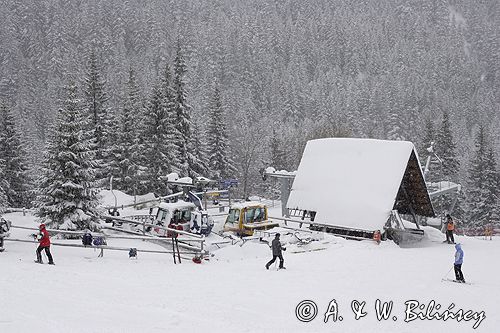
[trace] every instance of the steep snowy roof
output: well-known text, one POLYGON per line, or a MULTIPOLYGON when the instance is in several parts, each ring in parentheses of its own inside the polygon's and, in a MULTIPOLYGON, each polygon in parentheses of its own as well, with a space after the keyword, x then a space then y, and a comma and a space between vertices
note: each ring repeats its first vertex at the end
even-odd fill
POLYGON ((308 141, 297 172, 286 208, 316 211, 314 223, 366 230, 382 229, 388 218, 392 209, 397 209, 404 213, 409 213, 409 202, 413 202, 412 208, 419 215, 432 216, 434 213, 429 199, 416 153, 412 142, 400 141, 389 141, 368 139, 330 138, 308 141), (403 181, 406 190, 399 190, 403 181))

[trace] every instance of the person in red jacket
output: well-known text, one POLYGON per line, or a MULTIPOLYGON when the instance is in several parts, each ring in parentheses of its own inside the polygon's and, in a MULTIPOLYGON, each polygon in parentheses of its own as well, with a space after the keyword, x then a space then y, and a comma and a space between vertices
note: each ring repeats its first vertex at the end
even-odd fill
POLYGON ((41 253, 44 249, 49 261, 49 265, 54 265, 53 259, 51 254, 50 251, 50 241, 49 234, 45 227, 45 224, 42 223, 39 227, 40 232, 39 233, 37 237, 39 241, 39 245, 36 251, 37 256, 37 260, 35 262, 42 264, 43 263, 42 258, 42 257, 41 253))

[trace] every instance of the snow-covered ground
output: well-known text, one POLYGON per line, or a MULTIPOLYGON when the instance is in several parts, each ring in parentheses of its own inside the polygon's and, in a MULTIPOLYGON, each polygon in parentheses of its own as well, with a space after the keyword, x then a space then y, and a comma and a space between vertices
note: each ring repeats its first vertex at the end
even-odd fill
MULTIPOLYGON (((265 269, 264 265, 270 258, 269 246, 250 241, 241 246, 229 246, 213 252, 214 256, 200 265, 187 260, 176 266, 167 254, 139 254, 138 260, 129 259, 126 252, 106 251, 102 259, 94 249, 51 247, 56 266, 34 264, 36 244, 6 242, 6 251, 0 255, 0 332, 277 332, 468 332, 473 331, 474 320, 468 321, 416 320, 405 323, 405 301, 414 300, 426 305, 432 300, 441 305, 441 311, 454 304, 453 311, 460 309, 485 312, 486 317, 476 332, 497 332, 500 325, 499 278, 500 238, 489 241, 472 238, 456 237, 462 243, 465 254, 463 269, 465 277, 472 285, 441 281, 453 264, 454 246, 441 243, 444 236, 429 228, 428 237, 416 247, 401 248, 389 241, 378 245, 370 241, 350 241, 330 237, 326 249, 302 253, 292 253, 293 245, 284 253, 286 270, 265 269), (318 308, 317 317, 310 322, 301 322, 296 317, 296 307, 302 300, 313 300, 318 308), (394 302, 391 319, 378 321, 375 314, 376 299, 394 302), (342 321, 324 323, 324 314, 333 298, 337 304, 342 321), (366 302, 364 319, 355 320, 351 305, 352 300, 366 302)), ((107 244, 146 249, 162 249, 157 245, 140 241, 110 239, 107 244)), ((17 213, 4 215, 16 225, 37 227, 34 218, 17 213)), ((12 238, 29 239, 30 230, 12 229, 12 238)))

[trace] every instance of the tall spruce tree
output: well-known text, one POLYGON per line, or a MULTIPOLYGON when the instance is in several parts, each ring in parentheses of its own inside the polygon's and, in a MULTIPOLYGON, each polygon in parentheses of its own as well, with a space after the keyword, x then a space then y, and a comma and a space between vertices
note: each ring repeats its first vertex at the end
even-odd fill
POLYGON ((181 169, 179 159, 179 151, 175 141, 181 136, 176 127, 177 116, 176 115, 176 95, 173 86, 171 70, 169 65, 165 64, 163 75, 161 79, 161 83, 162 101, 165 114, 165 122, 164 126, 166 134, 168 149, 168 157, 170 160, 171 170, 177 172, 181 169))
POLYGON ((234 163, 231 158, 231 154, 229 148, 226 121, 222 104, 219 87, 216 85, 212 98, 210 102, 209 111, 208 136, 210 178, 219 179, 229 178, 233 176, 236 170, 234 163))
POLYGON ((279 138, 275 128, 273 128, 272 132, 272 136, 270 140, 271 165, 273 167, 277 170, 287 169, 286 153, 283 146, 282 140, 279 138))
POLYGON ((485 159, 487 151, 487 146, 484 127, 481 125, 478 130, 477 135, 474 142, 475 148, 474 156, 470 163, 468 184, 467 185, 467 199, 469 206, 469 224, 473 226, 481 224, 486 219, 485 210, 485 193, 484 188, 485 184, 486 164, 485 159))
POLYGON ((485 158, 484 185, 482 190, 483 194, 482 196, 484 199, 484 206, 486 217, 486 223, 491 223, 497 226, 500 222, 500 214, 499 185, 500 185, 496 159, 495 154, 492 147, 490 146, 486 154, 485 158))
POLYGON ((142 150, 139 135, 141 134, 140 127, 142 120, 140 116, 142 115, 142 106, 140 100, 140 94, 137 85, 134 71, 130 68, 129 73, 129 78, 127 84, 127 95, 122 112, 119 118, 119 122, 116 135, 116 141, 113 145, 111 166, 114 182, 114 187, 119 189, 127 193, 132 194, 137 190, 139 173, 141 162, 142 150))
POLYGON ((185 85, 186 66, 183 52, 180 40, 177 43, 176 55, 174 61, 174 72, 173 87, 175 95, 175 102, 174 107, 176 119, 175 123, 175 127, 178 133, 176 143, 179 155, 178 156, 178 163, 179 173, 183 176, 189 176, 193 177, 198 175, 196 171, 198 162, 198 158, 192 152, 192 141, 191 107, 187 102, 187 94, 185 85))
POLYGON ((95 187, 94 176, 96 163, 95 159, 95 145, 86 128, 87 117, 82 114, 81 100, 77 96, 76 84, 70 83, 67 89, 67 95, 62 108, 58 111, 57 122, 52 131, 51 136, 46 148, 45 159, 41 176, 38 181, 37 194, 35 205, 37 209, 36 214, 40 219, 50 227, 58 229, 79 230, 87 228, 94 229, 99 214, 96 208, 98 204, 98 191, 95 187))
POLYGON ((460 162, 457 156, 456 148, 457 148, 453 138, 452 130, 448 112, 444 110, 441 126, 437 134, 436 141, 436 146, 435 150, 437 155, 441 158, 442 162, 441 172, 440 176, 448 180, 455 180, 457 179, 460 166, 460 162))
POLYGON ((28 169, 25 163, 26 153, 15 124, 14 118, 6 105, 0 103, 0 157, 3 161, 3 167, 0 168, 0 177, 4 182, 4 193, 7 197, 8 205, 12 207, 25 207, 30 206, 31 196, 30 183, 28 175, 28 169))
POLYGON ((399 109, 389 113, 388 120, 388 126, 387 139, 392 140, 406 140, 404 130, 402 125, 402 121, 399 113, 399 109))
POLYGON ((161 178, 174 171, 172 165, 176 158, 176 147, 174 144, 175 129, 170 112, 171 102, 166 96, 166 91, 170 90, 170 69, 166 66, 161 82, 154 87, 150 100, 147 106, 144 121, 144 131, 143 135, 144 145, 144 159, 145 173, 144 178, 141 183, 143 191, 154 192, 159 195, 165 195, 167 191, 166 181, 161 178))
POLYGON ((93 49, 89 55, 87 61, 87 68, 84 83, 85 104, 87 111, 87 115, 90 119, 89 125, 89 129, 93 134, 96 145, 96 159, 99 165, 95 175, 98 186, 105 186, 107 182, 108 178, 111 173, 110 166, 112 157, 111 150, 111 138, 113 117, 107 104, 109 98, 106 91, 106 81, 103 77, 103 71, 101 66, 93 49))
MULTIPOLYGON (((0 177, 0 214, 4 212, 8 205, 8 202, 6 194, 7 183, 4 179, 0 177)), ((1 175, 5 166, 4 160, 0 159, 0 173, 1 175)))
POLYGON ((207 143, 207 131, 203 125, 201 119, 197 118, 192 118, 192 127, 195 135, 191 135, 190 150, 191 155, 197 157, 191 162, 192 172, 192 176, 201 176, 205 177, 209 175, 209 155, 207 143))

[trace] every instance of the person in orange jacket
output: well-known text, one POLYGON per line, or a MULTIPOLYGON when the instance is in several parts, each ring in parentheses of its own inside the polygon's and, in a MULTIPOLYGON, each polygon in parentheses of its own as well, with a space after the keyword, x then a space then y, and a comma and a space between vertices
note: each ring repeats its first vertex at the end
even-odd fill
POLYGON ((380 230, 376 230, 373 235, 373 240, 378 244, 380 244, 381 240, 381 234, 380 230))
POLYGON ((37 260, 35 262, 42 264, 43 262, 41 253, 44 249, 49 261, 48 263, 51 265, 54 265, 53 258, 50 252, 50 239, 49 234, 45 227, 45 224, 42 223, 39 227, 40 232, 37 236, 39 243, 39 245, 36 251, 37 256, 37 260))
POLYGON ((454 233, 455 225, 453 220, 449 213, 446 216, 447 220, 446 225, 447 223, 446 238, 446 242, 449 244, 455 244, 453 233, 454 233))

